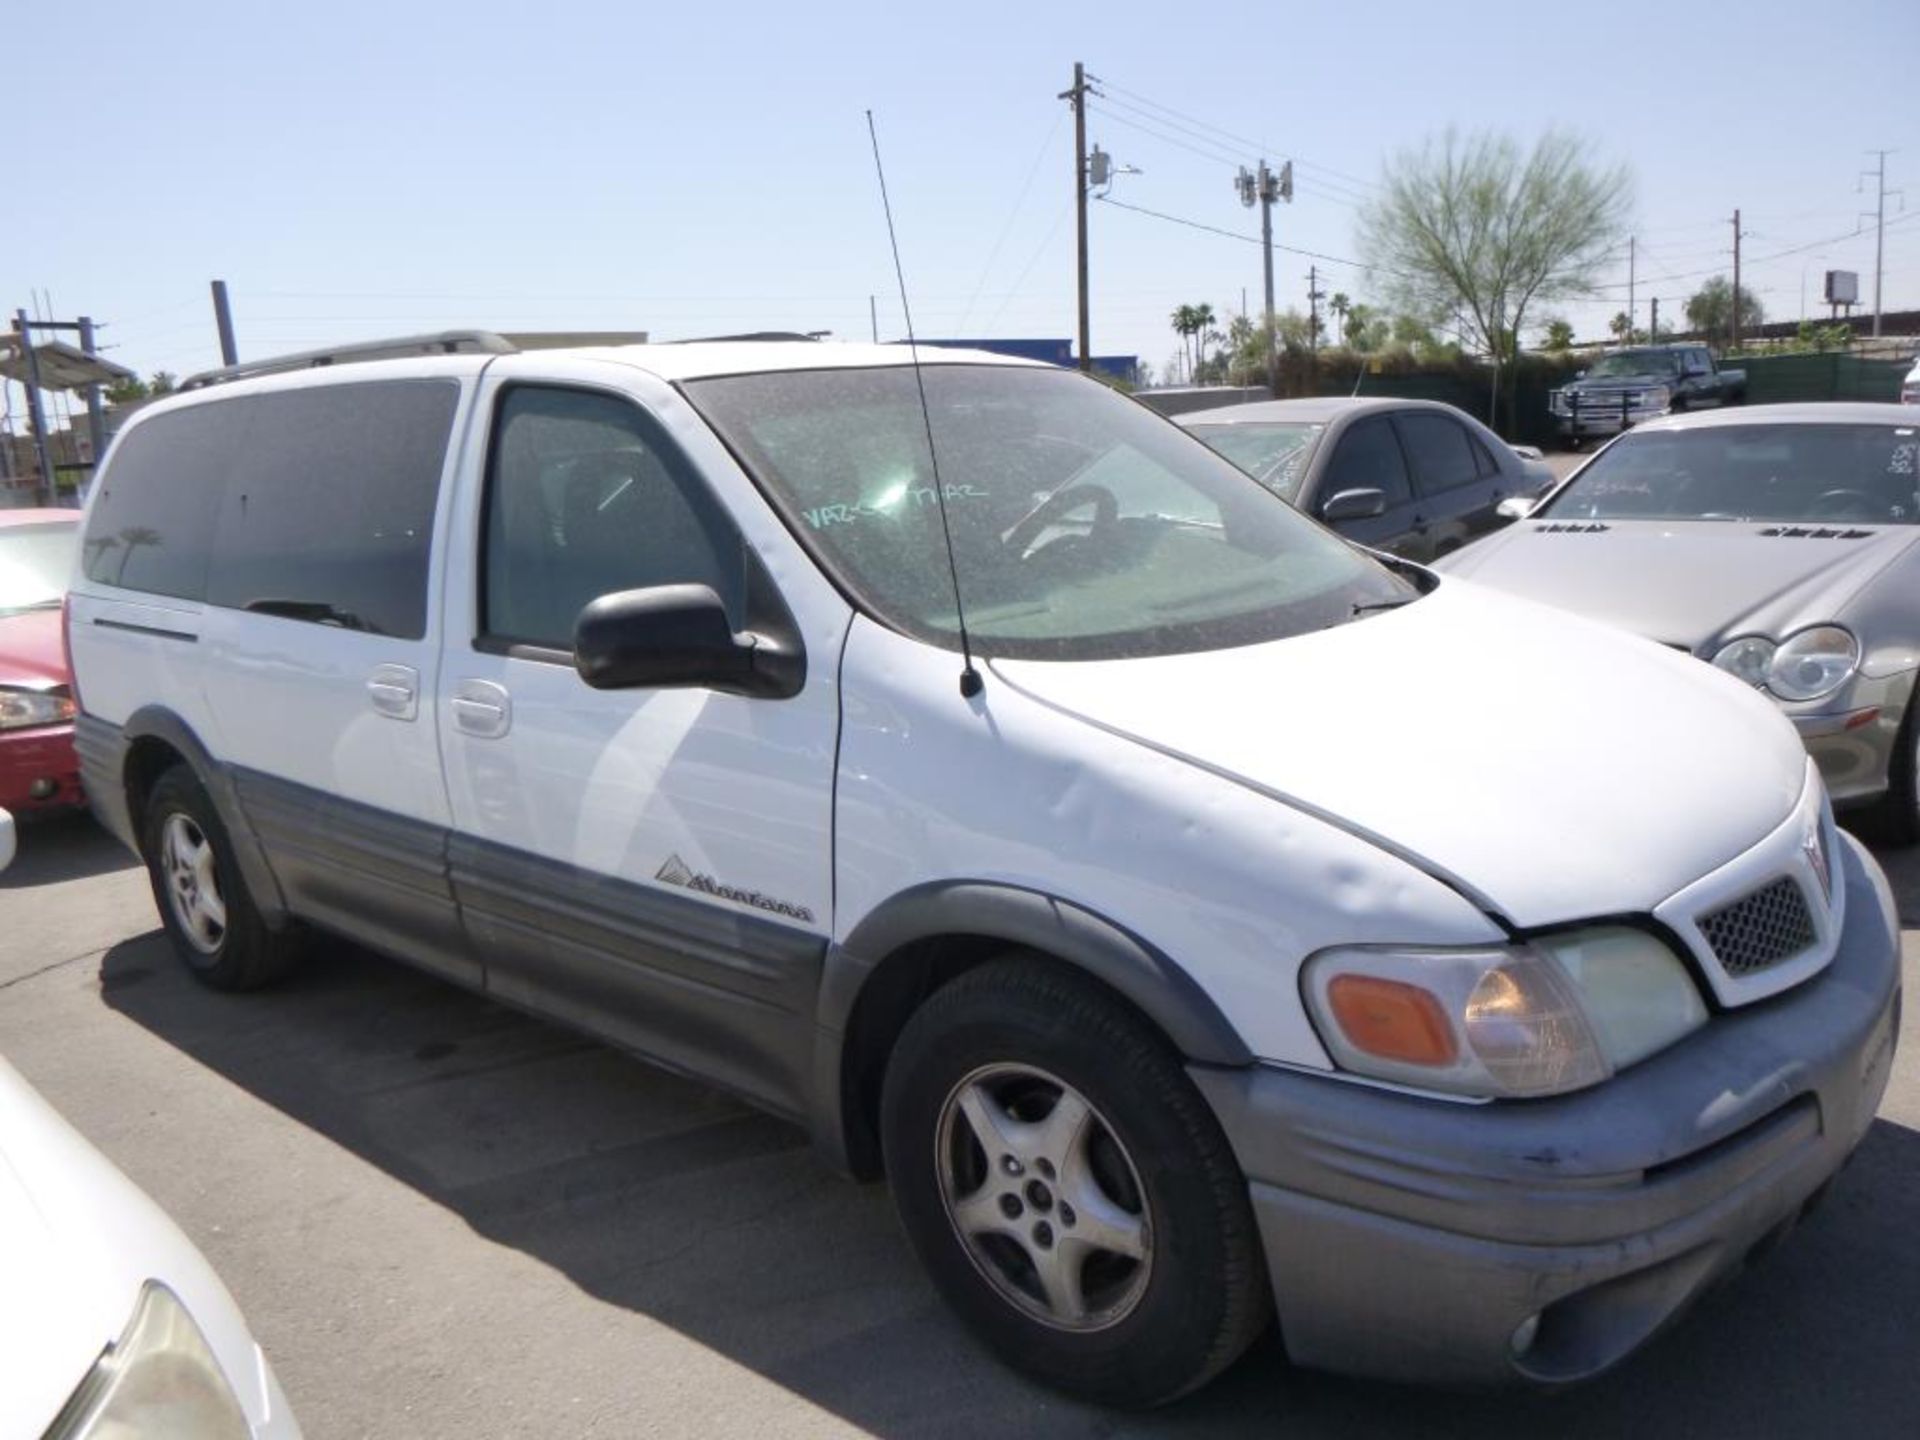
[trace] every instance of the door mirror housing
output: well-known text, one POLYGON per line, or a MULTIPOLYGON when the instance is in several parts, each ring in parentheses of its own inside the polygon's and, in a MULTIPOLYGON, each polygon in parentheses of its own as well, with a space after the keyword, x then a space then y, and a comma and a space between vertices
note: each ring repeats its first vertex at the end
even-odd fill
POLYGON ((599 690, 700 687, 762 698, 785 698, 799 692, 805 672, 796 647, 755 632, 735 633, 723 602, 712 588, 698 584, 676 584, 612 593, 588 603, 576 622, 574 640, 575 666, 583 681, 599 690))
POLYGON ((1495 512, 1497 516, 1506 521, 1515 521, 1525 518, 1531 514, 1537 503, 1535 499, 1525 496, 1511 496, 1499 502, 1495 512))
POLYGON ((1345 489, 1329 497, 1319 508, 1320 518, 1328 524, 1377 517, 1385 512, 1385 493, 1376 487, 1345 489))

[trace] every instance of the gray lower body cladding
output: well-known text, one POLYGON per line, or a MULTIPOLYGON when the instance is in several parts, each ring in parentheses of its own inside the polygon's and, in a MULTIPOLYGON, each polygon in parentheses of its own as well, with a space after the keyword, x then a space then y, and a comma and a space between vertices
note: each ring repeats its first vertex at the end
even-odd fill
POLYGON ((1288 1350, 1298 1363, 1352 1374, 1430 1383, 1570 1382, 1598 1374, 1630 1354, 1757 1245, 1789 1225, 1849 1157, 1871 1123, 1891 1070, 1900 1001, 1899 953, 1873 881, 1848 843, 1842 867, 1848 889, 1848 926, 1829 970, 1778 999, 1719 1016, 1690 1039, 1595 1088, 1565 1097, 1474 1106, 1432 1101, 1271 1067, 1191 1070, 1224 1125, 1247 1174, 1288 1350))

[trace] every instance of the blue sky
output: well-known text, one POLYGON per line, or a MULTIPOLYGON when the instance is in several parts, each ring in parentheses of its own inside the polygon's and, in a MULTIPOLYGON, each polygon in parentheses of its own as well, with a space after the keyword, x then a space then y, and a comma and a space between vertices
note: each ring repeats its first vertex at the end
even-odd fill
MULTIPOLYGON (((863 112, 875 110, 920 333, 1067 336, 1074 326, 1071 121, 1060 99, 1077 58, 1106 84, 1090 118, 1090 139, 1143 173, 1118 180, 1114 198, 1251 236, 1259 227, 1231 191, 1236 164, 1292 156, 1300 183, 1294 204, 1275 212, 1278 241, 1335 257, 1355 255, 1354 214, 1389 155, 1447 127, 1499 127, 1526 141, 1550 123, 1572 126, 1634 171, 1642 285, 1672 315, 1706 270, 1727 264, 1733 208, 1743 208, 1749 257, 1748 279, 1776 317, 1816 305, 1823 268, 1857 268, 1870 300, 1872 235, 1815 243, 1853 231, 1869 148, 1896 147, 1887 168, 1911 206, 1887 234, 1887 308, 1920 305, 1920 5, 1908 0, 1601 8, 1497 3, 1235 4, 697 5, 334 0, 323 6, 181 4, 13 7, 8 47, 37 104, 9 104, 11 194, 38 222, 0 234, 0 299, 9 311, 46 291, 57 314, 92 313, 123 363, 180 372, 218 362, 206 282, 229 281, 243 356, 445 326, 646 329, 659 338, 753 328, 821 329, 865 339, 874 294, 883 339, 902 333, 863 112)), ((1181 302, 1260 305, 1258 246, 1097 204, 1092 211, 1093 347, 1164 363, 1177 344, 1166 317, 1181 302)), ((1304 307, 1308 258, 1282 253, 1275 261, 1279 304, 1304 307)), ((1625 303, 1624 291, 1562 309, 1587 336, 1625 303)), ((1325 289, 1373 296, 1363 272, 1333 264, 1325 289)))

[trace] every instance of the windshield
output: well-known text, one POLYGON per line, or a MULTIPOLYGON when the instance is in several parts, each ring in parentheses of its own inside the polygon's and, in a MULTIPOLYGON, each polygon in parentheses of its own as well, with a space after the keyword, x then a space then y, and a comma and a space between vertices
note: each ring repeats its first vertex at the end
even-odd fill
MULTIPOLYGON (((1174 426, 1092 380, 1052 369, 939 364, 922 370, 969 636, 985 655, 1088 660, 1222 648, 1323 628, 1418 593, 1377 562, 1328 533, 1174 426)), ((902 367, 791 371, 690 382, 686 392, 761 483, 820 562, 880 618, 902 631, 948 648, 957 646, 955 605, 914 370, 902 367)))
POLYGON ((1189 431, 1284 498, 1294 499, 1324 425, 1294 422, 1241 422, 1187 425, 1189 431))
POLYGON ((69 521, 0 528, 0 616, 41 608, 57 608, 66 591, 76 549, 78 522, 69 521))
POLYGON ((1920 468, 1920 429, 1886 424, 1745 424, 1672 432, 1638 431, 1623 437, 1594 458, 1535 518, 1775 521, 1779 522, 1913 524, 1920 515, 1916 473, 1920 468))
POLYGON ((1632 350, 1603 355, 1588 371, 1588 378, 1622 378, 1652 375, 1664 376, 1678 373, 1679 367, 1675 352, 1652 350, 1632 350))

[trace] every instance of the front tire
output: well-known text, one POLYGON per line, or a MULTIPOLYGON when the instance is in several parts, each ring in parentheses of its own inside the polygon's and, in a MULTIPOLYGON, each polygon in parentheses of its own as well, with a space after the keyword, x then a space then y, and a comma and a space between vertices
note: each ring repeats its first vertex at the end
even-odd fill
POLYGON ((1920 685, 1909 698, 1906 714, 1894 743, 1894 751, 1889 764, 1889 789, 1871 814, 1876 829, 1888 842, 1904 845, 1920 842, 1920 685))
POLYGON ((189 769, 178 764, 163 773, 148 792, 143 830, 143 851, 162 924, 192 975, 214 989, 233 991, 256 989, 282 978, 299 962, 300 938, 293 930, 270 930, 253 901, 238 867, 230 838, 209 796, 189 769))
POLYGON ((940 1291, 971 1329, 1008 1363, 1063 1391, 1104 1404, 1145 1407, 1169 1401, 1205 1383, 1242 1353, 1268 1321, 1269 1293, 1245 1180, 1214 1117, 1162 1037, 1103 987, 1041 957, 1017 955, 972 970, 934 994, 906 1025, 888 1066, 880 1125, 887 1168, 901 1221, 940 1291))

